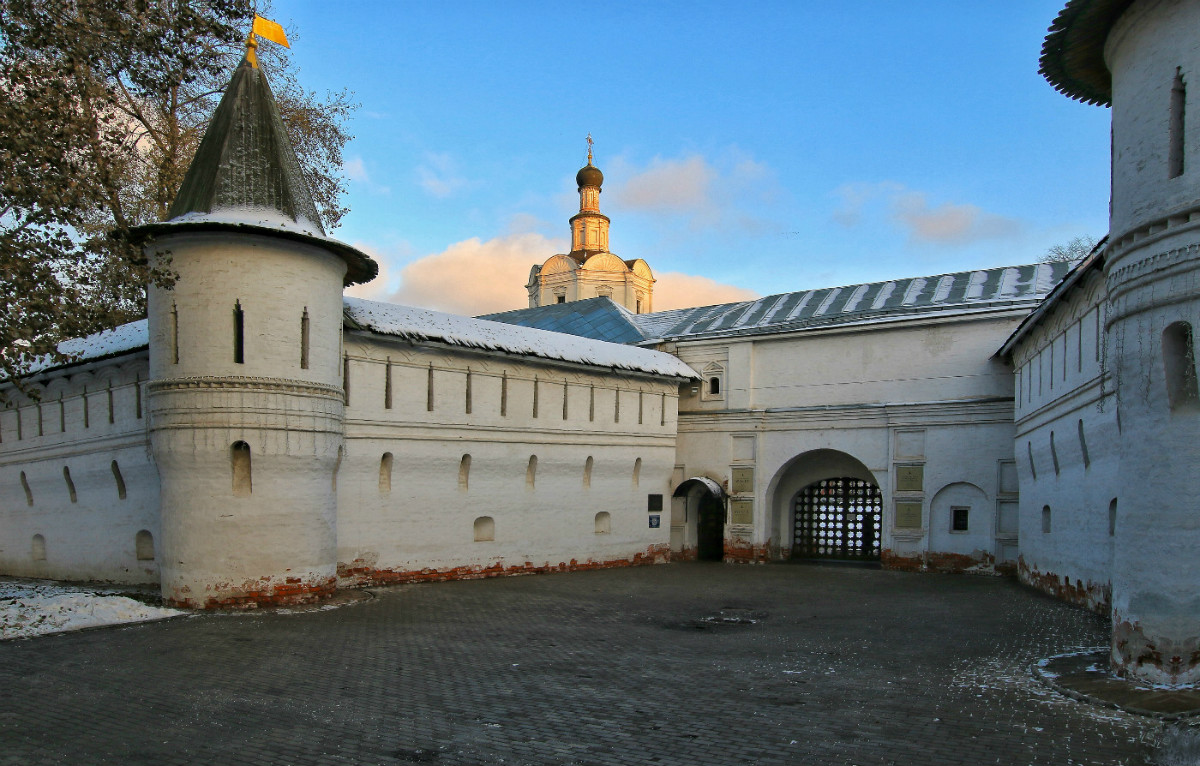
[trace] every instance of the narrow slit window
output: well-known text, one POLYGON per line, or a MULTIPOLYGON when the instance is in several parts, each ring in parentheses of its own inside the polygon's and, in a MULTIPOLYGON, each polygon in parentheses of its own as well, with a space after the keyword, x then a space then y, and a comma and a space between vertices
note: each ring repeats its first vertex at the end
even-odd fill
POLYGON ((135 379, 135 399, 136 419, 143 419, 142 392, 142 387, 139 374, 135 379))
POLYGON ((111 463, 111 469, 117 489, 119 499, 124 500, 127 496, 126 484, 125 483, 117 461, 113 460, 111 463))
POLYGON ((1054 471, 1056 476, 1060 474, 1060 466, 1056 448, 1055 435, 1052 430, 1050 433, 1050 449, 1054 471))
MULTIPOLYGON (((58 400, 58 404, 60 427, 60 433, 66 433, 65 405, 63 399, 63 395, 60 393, 58 400)), ((140 405, 139 408, 139 418, 141 417, 140 412, 140 405)))
POLYGON ((1042 530, 1043 534, 1049 534, 1051 531, 1051 506, 1045 505, 1042 510, 1042 530))
POLYGON ((42 404, 39 400, 36 406, 38 437, 44 436, 44 428, 42 404))
POLYGON ((233 495, 240 497, 252 495, 252 477, 251 454, 250 446, 244 441, 236 441, 231 446, 231 466, 233 495))
POLYGON ((70 474, 69 467, 65 466, 63 468, 63 475, 64 481, 67 487, 71 503, 77 503, 77 495, 76 488, 70 474))
POLYGON ((469 487, 469 477, 472 459, 470 454, 464 454, 461 459, 458 476, 458 486, 460 490, 467 491, 469 487))
POLYGON ((1085 435, 1083 420, 1079 419, 1077 422, 1078 437, 1080 446, 1082 459, 1085 469, 1090 467, 1090 457, 1085 435))
POLYGON ((639 390, 638 395, 638 424, 641 425, 643 424, 644 409, 644 399, 643 392, 639 390))
POLYGON ((1110 537, 1115 535, 1115 531, 1117 522, 1117 518, 1118 502, 1117 498, 1113 498, 1109 503, 1108 512, 1108 533, 1110 537))
POLYGON ((89 400, 86 385, 81 393, 83 416, 83 422, 85 429, 90 428, 89 400))
POLYGON ((179 364, 179 325, 178 308, 173 300, 171 312, 171 325, 170 329, 171 337, 171 355, 173 364, 179 364))
POLYGON ((721 380, 719 376, 714 376, 709 379, 709 395, 717 395, 721 394, 721 380))
POLYGON ((614 423, 620 423, 620 389, 616 389, 614 393, 614 423))
POLYGON ((660 426, 666 426, 666 394, 662 393, 660 396, 660 426))
POLYGON ((536 483, 536 476, 538 461, 537 455, 531 455, 528 461, 526 475, 526 485, 528 489, 535 489, 536 483))
POLYGON ((562 414, 562 418, 564 421, 568 419, 569 385, 564 380, 563 389, 562 414))
POLYGON ((306 306, 302 312, 300 339, 301 343, 300 354, 300 365, 301 369, 309 369, 310 326, 310 318, 306 306))
POLYGON ((466 371, 465 384, 465 414, 472 414, 473 405, 472 398, 472 374, 469 366, 466 371))
POLYGON ((539 378, 535 375, 533 382, 532 413, 532 418, 537 418, 539 413, 539 378))
POLYGON ((44 536, 40 534, 35 534, 32 539, 31 546, 31 556, 34 561, 46 561, 46 542, 44 536))
POLYGON ((1185 170, 1185 120, 1186 86, 1181 69, 1177 68, 1170 94, 1169 139, 1168 166, 1168 178, 1174 178, 1182 175, 1185 170))
POLYGON ((1175 322, 1167 327, 1162 334, 1162 349, 1169 407, 1173 411, 1194 411, 1200 408, 1200 392, 1198 394, 1192 330, 1187 322, 1175 322))
POLYGON ((388 356, 385 363, 384 401, 384 405, 385 409, 392 409, 392 364, 388 356))
POLYGON ((15 409, 17 432, 17 440, 19 441, 23 440, 23 424, 22 411, 20 407, 15 409))
POLYGON ((1027 449, 1029 466, 1032 478, 1036 481, 1037 477, 1036 467, 1032 451, 1032 446, 1031 442, 1027 442, 1027 449))
POLYGON ((378 486, 381 494, 385 494, 390 493, 391 489, 393 464, 393 453, 389 452, 385 452, 382 456, 380 463, 378 486))
POLYGON ((427 411, 431 412, 434 411, 434 370, 432 362, 428 365, 427 378, 427 411))
POLYGON ((350 402, 350 362, 348 354, 344 354, 343 361, 343 400, 344 406, 348 406, 350 402))
POLYGON ((588 456, 585 462, 583 477, 583 487, 588 489, 591 485, 592 473, 594 465, 594 461, 592 456, 588 456))
POLYGON ((244 312, 238 299, 235 304, 233 315, 234 327, 234 362, 238 364, 243 364, 245 356, 244 351, 244 312))
POLYGON ((589 422, 594 422, 595 418, 595 387, 593 383, 589 387, 589 422))
POLYGON ((640 457, 635 460, 632 476, 632 483, 635 488, 639 486, 640 480, 640 474, 642 466, 642 460, 640 457))
POLYGON ((20 474, 20 482, 22 486, 28 506, 34 506, 34 500, 30 485, 24 470, 20 474))
POLYGON ((109 424, 115 423, 115 418, 114 395, 111 382, 109 382, 107 389, 107 398, 108 420, 109 424))
POLYGON ((137 561, 153 561, 155 558, 154 543, 153 536, 148 530, 141 530, 136 533, 135 540, 135 553, 137 561))
POLYGON ((501 417, 507 417, 508 388, 508 382, 507 373, 505 370, 502 374, 501 384, 500 413, 501 417))

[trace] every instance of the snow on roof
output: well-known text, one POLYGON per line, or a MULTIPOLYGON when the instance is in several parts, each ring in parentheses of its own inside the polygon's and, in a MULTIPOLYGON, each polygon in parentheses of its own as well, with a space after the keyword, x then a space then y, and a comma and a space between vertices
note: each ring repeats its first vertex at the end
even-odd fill
POLYGON ((185 224, 214 222, 290 231, 322 239, 328 238, 318 225, 301 216, 293 218, 282 212, 271 208, 261 207, 226 207, 207 212, 192 211, 171 219, 168 223, 180 223, 185 224))
POLYGON ((30 374, 41 372, 72 364, 118 355, 148 347, 148 324, 145 318, 81 338, 65 340, 58 345, 59 352, 69 356, 70 360, 63 362, 56 361, 47 356, 41 357, 32 364, 29 371, 30 374))
POLYGON ((570 335, 400 305, 346 297, 344 301, 346 317, 363 329, 385 335, 397 336, 412 341, 428 341, 469 348, 514 354, 669 377, 692 379, 698 377, 692 369, 675 357, 665 353, 570 335))

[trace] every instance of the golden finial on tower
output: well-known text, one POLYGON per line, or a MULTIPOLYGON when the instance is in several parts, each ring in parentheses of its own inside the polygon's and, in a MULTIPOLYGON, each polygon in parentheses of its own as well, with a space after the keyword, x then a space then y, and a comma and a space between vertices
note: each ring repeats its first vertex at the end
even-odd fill
POLYGON ((275 22, 264 18, 256 14, 253 23, 252 28, 246 40, 247 51, 246 58, 253 68, 258 68, 257 53, 257 42, 256 35, 286 47, 290 47, 282 26, 275 22))
POLYGON ((586 139, 588 146, 588 165, 593 165, 593 155, 592 148, 594 143, 589 131, 586 139))

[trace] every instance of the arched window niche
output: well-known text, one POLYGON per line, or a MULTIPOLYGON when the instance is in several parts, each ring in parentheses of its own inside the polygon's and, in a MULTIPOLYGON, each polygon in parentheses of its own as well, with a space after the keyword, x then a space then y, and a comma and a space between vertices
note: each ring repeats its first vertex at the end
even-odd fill
POLYGON ((1195 412, 1200 410, 1200 391, 1198 391, 1192 331, 1190 324, 1186 322, 1174 322, 1166 327, 1162 334, 1162 348, 1164 369, 1169 407, 1172 412, 1195 412))
POLYGON ((152 534, 147 530, 141 530, 136 533, 135 540, 135 545, 136 559, 139 561, 151 561, 155 560, 154 541, 152 534))
POLYGON ((252 495, 252 479, 251 452, 249 444, 244 441, 236 441, 230 447, 231 459, 232 481, 233 495, 239 497, 252 495))
POLYGON ((485 516, 476 518, 473 525, 474 535, 474 541, 481 542, 494 541, 495 535, 495 526, 493 518, 485 516))

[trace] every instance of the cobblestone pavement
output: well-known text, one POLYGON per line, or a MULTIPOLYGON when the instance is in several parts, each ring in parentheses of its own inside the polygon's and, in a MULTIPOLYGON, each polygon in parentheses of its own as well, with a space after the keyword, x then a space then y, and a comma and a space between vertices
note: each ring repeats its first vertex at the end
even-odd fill
POLYGON ((666 566, 395 587, 373 591, 376 598, 334 609, 193 616, 164 622, 0 643, 0 764, 469 764, 563 765, 568 764, 1139 764, 1150 762, 1161 723, 1067 699, 1032 680, 1028 665, 1038 657, 1105 642, 1105 621, 999 578, 912 574, 842 567, 675 564, 666 566))

